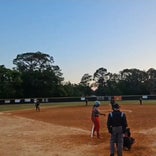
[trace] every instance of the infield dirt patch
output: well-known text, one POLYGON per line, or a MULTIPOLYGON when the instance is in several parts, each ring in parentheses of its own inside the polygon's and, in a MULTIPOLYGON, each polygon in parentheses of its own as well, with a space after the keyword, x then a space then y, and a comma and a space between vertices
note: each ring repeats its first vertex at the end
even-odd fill
MULTIPOLYGON (((0 156, 67 156, 109 156, 109 142, 110 136, 107 130, 106 126, 107 116, 111 109, 110 105, 102 105, 100 108, 101 112, 108 114, 105 117, 103 116, 100 117, 101 127, 100 131, 102 139, 90 138, 92 123, 90 118, 92 106, 71 107, 51 108, 42 108, 41 104, 41 111, 37 113, 34 109, 30 110, 20 111, 0 114, 0 156)), ((120 110, 126 113, 129 127, 131 128, 132 136, 136 139, 136 143, 132 147, 131 151, 124 151, 124 156, 156 156, 156 119, 155 115, 156 105, 122 105, 120 110)))

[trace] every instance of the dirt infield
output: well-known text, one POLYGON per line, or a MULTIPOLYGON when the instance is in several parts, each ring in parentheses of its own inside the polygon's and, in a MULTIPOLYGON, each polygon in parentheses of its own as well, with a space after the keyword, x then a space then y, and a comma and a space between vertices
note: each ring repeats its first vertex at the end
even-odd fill
MULTIPOLYGON (((90 106, 73 107, 53 108, 41 108, 41 112, 35 112, 35 110, 29 110, 6 113, 0 113, 0 156, 67 156, 109 156, 109 142, 110 136, 107 130, 106 125, 107 116, 100 116, 101 123, 101 127, 100 131, 102 139, 90 138, 90 133, 92 125, 90 118, 91 111, 92 107, 90 106)), ((156 112, 156 105, 122 105, 120 109, 126 113, 129 126, 131 128, 132 136, 136 139, 136 143, 132 147, 131 151, 124 151, 124 156, 156 156, 156 112)), ((100 108, 102 113, 103 112, 107 114, 111 111, 110 105, 102 105, 100 108)))

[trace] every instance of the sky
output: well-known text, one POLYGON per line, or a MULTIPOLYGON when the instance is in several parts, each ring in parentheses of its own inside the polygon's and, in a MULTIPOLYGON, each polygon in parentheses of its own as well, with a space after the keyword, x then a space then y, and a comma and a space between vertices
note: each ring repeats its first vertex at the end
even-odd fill
POLYGON ((6 68, 10 68, 14 67, 13 62, 17 55, 28 52, 35 52, 39 51, 48 54, 54 58, 54 65, 58 65, 62 71, 65 82, 78 83, 80 82, 83 75, 87 73, 88 74, 93 75, 97 69, 103 67, 109 72, 114 73, 118 73, 124 69, 129 69, 134 68, 147 71, 150 67, 156 69, 156 1, 154 0, 0 0, 0 65, 5 65, 6 68))

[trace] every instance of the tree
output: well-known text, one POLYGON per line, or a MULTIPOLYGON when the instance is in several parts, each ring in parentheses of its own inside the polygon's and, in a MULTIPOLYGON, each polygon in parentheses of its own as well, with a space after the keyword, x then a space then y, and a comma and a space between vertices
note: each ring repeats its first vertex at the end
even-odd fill
POLYGON ((54 61, 53 57, 48 55, 49 54, 45 54, 38 51, 39 52, 29 52, 17 55, 17 57, 13 60, 13 64, 15 64, 17 70, 22 72, 27 71, 43 71, 49 69, 53 69, 53 65, 54 61))
POLYGON ((64 96, 81 97, 79 96, 85 95, 86 91, 86 89, 87 87, 80 84, 73 84, 69 82, 66 82, 63 86, 65 93, 64 91, 65 95, 64 96))
POLYGON ((17 57, 13 60, 13 64, 17 65, 15 69, 22 73, 22 78, 23 82, 22 86, 24 91, 24 96, 29 97, 41 97, 54 96, 58 95, 58 90, 59 86, 64 79, 62 76, 61 69, 56 65, 52 65, 54 64, 54 60, 53 57, 52 57, 47 54, 46 54, 39 52, 34 53, 32 52, 28 52, 30 53, 25 53, 17 55, 17 57))
POLYGON ((120 79, 119 85, 121 89, 123 94, 131 95, 135 95, 140 94, 147 93, 147 91, 145 87, 143 85, 145 84, 143 83, 147 81, 147 76, 146 72, 136 69, 124 69, 124 70, 120 72, 121 76, 121 81, 120 79))
POLYGON ((106 69, 102 67, 98 69, 97 69, 93 76, 93 77, 95 81, 103 86, 104 86, 106 82, 108 79, 108 77, 109 73, 107 73, 107 69, 106 69))
POLYGON ((109 73, 109 77, 107 81, 107 85, 106 90, 107 95, 113 95, 111 96, 116 95, 121 95, 122 93, 121 88, 119 86, 120 78, 120 74, 113 73, 115 74, 109 73))
POLYGON ((85 73, 81 79, 80 85, 81 84, 85 86, 89 86, 92 80, 92 76, 87 73, 86 74, 85 73))
POLYGON ((1 87, 0 92, 0 98, 8 98, 21 97, 22 95, 22 91, 21 84, 22 82, 20 73, 17 71, 5 68, 4 64, 3 66, 2 64, 0 67, 0 89, 1 87))
POLYGON ((97 95, 105 95, 106 93, 106 86, 108 78, 109 73, 107 73, 107 69, 106 69, 102 67, 98 69, 97 69, 95 73, 93 74, 93 78, 95 82, 98 87, 96 91, 97 95))
POLYGON ((77 86, 78 91, 79 89, 81 94, 80 96, 87 96, 91 95, 92 90, 91 89, 92 85, 93 81, 92 83, 93 80, 92 75, 91 75, 87 73, 86 74, 85 73, 81 79, 79 86, 78 88, 77 86))
POLYGON ((147 72, 148 77, 148 81, 147 85, 148 89, 151 94, 156 94, 156 70, 154 68, 150 68, 147 72))

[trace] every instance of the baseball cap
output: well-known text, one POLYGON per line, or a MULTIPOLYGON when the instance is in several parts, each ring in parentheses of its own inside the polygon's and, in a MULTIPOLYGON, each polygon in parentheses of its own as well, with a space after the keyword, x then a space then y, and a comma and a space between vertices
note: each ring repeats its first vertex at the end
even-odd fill
POLYGON ((115 110, 119 110, 120 108, 119 104, 117 103, 116 102, 113 106, 114 111, 115 110))

